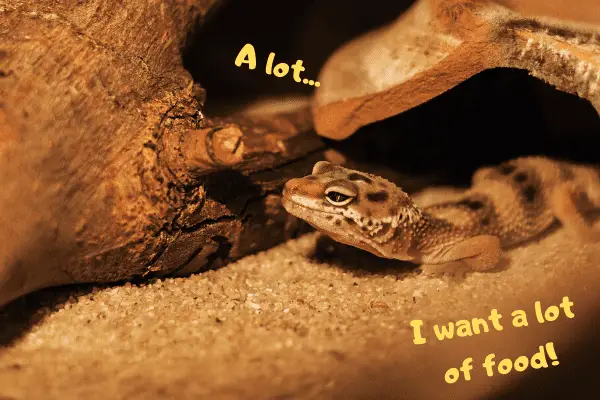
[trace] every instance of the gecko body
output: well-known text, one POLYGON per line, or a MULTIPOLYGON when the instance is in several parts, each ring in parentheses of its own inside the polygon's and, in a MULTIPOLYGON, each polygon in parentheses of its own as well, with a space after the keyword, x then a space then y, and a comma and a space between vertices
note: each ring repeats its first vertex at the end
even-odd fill
POLYGON ((600 170, 595 167, 555 160, 539 156, 517 158, 496 166, 484 167, 474 173, 471 187, 456 199, 421 208, 399 187, 384 178, 321 161, 315 164, 311 175, 289 180, 283 189, 283 205, 289 213, 304 220, 336 241, 368 251, 380 257, 403 260, 424 264, 441 264, 462 261, 475 270, 491 269, 498 264, 503 248, 521 243, 538 236, 558 221, 577 239, 586 242, 600 242, 600 235, 584 218, 585 212, 600 209, 600 170))

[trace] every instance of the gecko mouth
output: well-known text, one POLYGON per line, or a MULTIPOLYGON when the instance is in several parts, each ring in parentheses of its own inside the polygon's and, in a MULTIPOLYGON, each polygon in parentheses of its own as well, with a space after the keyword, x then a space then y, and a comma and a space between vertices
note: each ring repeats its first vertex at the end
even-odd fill
POLYGON ((309 224, 318 230, 332 237, 339 242, 343 243, 350 246, 362 248, 364 250, 382 256, 382 251, 370 241, 366 241, 364 237, 358 235, 350 229, 344 231, 345 235, 353 239, 350 240, 326 227, 320 226, 319 222, 312 219, 306 219, 306 213, 308 212, 331 215, 340 215, 342 214, 329 212, 301 205, 283 196, 282 203, 285 209, 291 214, 304 220, 309 224), (357 246, 357 242, 361 244, 361 246, 357 246))
POLYGON ((284 195, 282 198, 282 204, 285 209, 292 214, 295 214, 291 211, 295 209, 294 208, 306 211, 310 211, 319 213, 323 214, 336 215, 341 215, 340 213, 325 211, 321 209, 314 208, 302 205, 288 197, 284 195))
POLYGON ((334 239, 348 245, 357 247, 355 243, 360 243, 365 246, 359 246, 369 252, 382 256, 383 252, 375 245, 371 241, 366 241, 364 237, 358 235, 350 229, 345 231, 346 235, 352 238, 355 242, 349 242, 348 240, 344 240, 343 236, 338 235, 326 228, 317 226, 319 223, 313 220, 306 220, 306 213, 308 212, 331 215, 342 215, 339 213, 329 212, 299 204, 288 197, 286 192, 282 198, 282 204, 288 213, 305 220, 310 225, 328 235, 334 237, 334 239))

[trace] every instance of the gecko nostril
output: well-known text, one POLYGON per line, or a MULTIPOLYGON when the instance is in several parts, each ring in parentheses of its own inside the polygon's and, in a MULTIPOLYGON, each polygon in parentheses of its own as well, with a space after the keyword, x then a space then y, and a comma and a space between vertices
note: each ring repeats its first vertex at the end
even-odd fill
POLYGON ((292 179, 288 181, 287 181, 284 186, 283 193, 285 195, 291 195, 295 194, 298 190, 299 186, 299 182, 298 179, 292 179))

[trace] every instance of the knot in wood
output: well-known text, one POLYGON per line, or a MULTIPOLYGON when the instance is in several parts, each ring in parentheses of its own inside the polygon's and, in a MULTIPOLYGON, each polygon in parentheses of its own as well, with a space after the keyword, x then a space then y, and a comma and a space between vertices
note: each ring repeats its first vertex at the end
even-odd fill
POLYGON ((182 138, 181 149, 186 167, 190 173, 204 173, 208 170, 214 170, 232 166, 242 162, 244 152, 243 133, 237 125, 233 124, 223 126, 220 126, 196 130, 190 130, 185 132, 182 138))

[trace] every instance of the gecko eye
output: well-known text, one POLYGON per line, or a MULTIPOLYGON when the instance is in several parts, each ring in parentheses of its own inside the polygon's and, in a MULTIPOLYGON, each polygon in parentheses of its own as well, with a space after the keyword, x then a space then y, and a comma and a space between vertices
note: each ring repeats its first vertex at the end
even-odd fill
POLYGON ((326 189, 325 196, 328 202, 335 206, 342 206, 350 203, 356 196, 355 194, 346 188, 337 186, 326 189))

